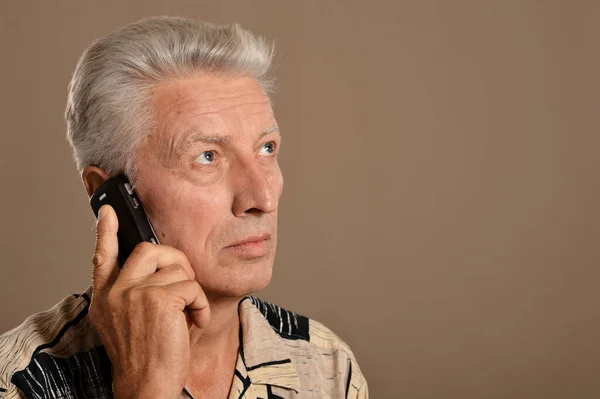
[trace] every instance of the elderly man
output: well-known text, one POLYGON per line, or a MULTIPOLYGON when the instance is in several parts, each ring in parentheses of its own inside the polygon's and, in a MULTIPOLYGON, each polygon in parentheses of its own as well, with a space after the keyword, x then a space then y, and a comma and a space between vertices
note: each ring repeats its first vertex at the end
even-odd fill
POLYGON ((0 398, 326 398, 368 397, 367 384, 349 347, 324 325, 249 295, 267 286, 271 279, 277 239, 277 212, 283 181, 277 158, 282 141, 268 95, 272 83, 268 76, 274 48, 238 25, 223 26, 174 17, 160 17, 131 24, 95 41, 82 55, 70 83, 66 115, 68 135, 85 188, 90 197, 109 177, 126 173, 145 208, 161 244, 143 243, 137 245, 120 270, 118 259, 118 217, 108 204, 99 209, 92 285, 85 293, 68 297, 48 311, 30 316, 22 325, 0 336, 0 398))

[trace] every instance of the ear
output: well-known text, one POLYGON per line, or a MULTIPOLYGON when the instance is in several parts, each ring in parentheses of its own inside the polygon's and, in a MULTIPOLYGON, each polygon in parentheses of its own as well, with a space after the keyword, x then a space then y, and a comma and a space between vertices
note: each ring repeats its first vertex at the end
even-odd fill
POLYGON ((108 179, 112 176, 103 170, 103 169, 96 166, 88 165, 83 169, 81 177, 84 185, 86 189, 88 196, 91 197, 94 192, 108 179))

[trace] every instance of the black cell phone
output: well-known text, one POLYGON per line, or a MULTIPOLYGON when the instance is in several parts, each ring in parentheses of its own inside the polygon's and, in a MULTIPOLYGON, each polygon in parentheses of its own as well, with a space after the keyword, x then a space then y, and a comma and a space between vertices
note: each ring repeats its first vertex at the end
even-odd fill
POLYGON ((126 175, 122 174, 110 178, 106 181, 95 191, 90 199, 90 204, 97 218, 101 206, 107 204, 112 206, 116 213, 119 221, 119 226, 117 234, 119 249, 118 260, 121 268, 136 245, 144 241, 158 244, 159 241, 147 216, 142 205, 126 175))

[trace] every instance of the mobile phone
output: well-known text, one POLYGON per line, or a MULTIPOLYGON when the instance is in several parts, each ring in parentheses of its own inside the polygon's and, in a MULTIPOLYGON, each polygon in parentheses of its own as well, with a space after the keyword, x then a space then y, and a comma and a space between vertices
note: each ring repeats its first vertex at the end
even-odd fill
POLYGON ((119 249, 118 258, 119 266, 122 267, 134 248, 141 242, 145 241, 158 244, 159 242, 151 223, 145 212, 141 202, 135 192, 128 178, 124 173, 110 178, 101 185, 93 194, 90 199, 90 205, 97 218, 100 207, 106 204, 111 205, 117 214, 119 225, 117 234, 119 249))

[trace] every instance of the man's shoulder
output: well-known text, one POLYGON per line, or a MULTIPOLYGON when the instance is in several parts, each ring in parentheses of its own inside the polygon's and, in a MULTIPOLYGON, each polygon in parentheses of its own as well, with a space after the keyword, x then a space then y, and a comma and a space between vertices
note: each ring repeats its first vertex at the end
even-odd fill
POLYGON ((335 392, 346 395, 346 397, 367 397, 367 384, 353 352, 348 344, 334 332, 322 323, 313 319, 254 296, 248 296, 250 300, 268 322, 270 326, 283 341, 298 373, 302 386, 315 392, 335 392))
POLYGON ((300 340, 308 342, 312 345, 321 349, 339 349, 352 354, 350 347, 335 333, 321 322, 285 308, 255 296, 250 295, 248 297, 279 336, 284 339, 289 340, 300 340))
POLYGON ((78 362, 86 356, 102 357, 97 348, 101 343, 87 316, 90 302, 89 293, 85 292, 81 294, 74 294, 65 298, 50 309, 29 316, 22 324, 0 335, 0 398, 15 398, 22 397, 25 387, 31 386, 33 391, 29 394, 35 394, 35 389, 47 386, 50 379, 55 383, 60 384, 61 375, 66 371, 72 372, 74 360, 78 362))
POLYGON ((269 323, 272 329, 286 342, 289 347, 296 348, 300 348, 304 351, 308 348, 320 353, 328 354, 330 359, 342 358, 356 362, 355 356, 349 345, 333 331, 321 322, 254 296, 249 296, 250 299, 263 316, 269 323))

